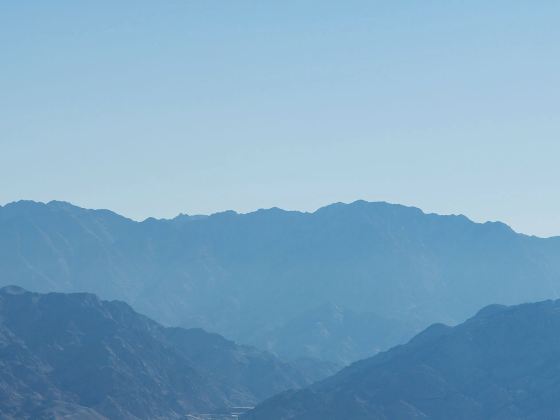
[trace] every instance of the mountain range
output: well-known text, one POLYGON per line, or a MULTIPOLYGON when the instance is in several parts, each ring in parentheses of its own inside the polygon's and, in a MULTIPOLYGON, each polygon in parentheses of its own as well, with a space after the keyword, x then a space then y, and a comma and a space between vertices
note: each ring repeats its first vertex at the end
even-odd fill
POLYGON ((88 210, 62 202, 41 203, 22 201, 0 207, 0 285, 14 284, 38 292, 92 292, 104 299, 121 299, 140 312, 167 326, 198 327, 221 334, 238 342, 259 346, 289 359, 314 358, 345 364, 402 343, 435 321, 456 324, 481 307, 493 303, 512 304, 558 297, 560 289, 560 238, 536 238, 517 233, 502 223, 475 223, 463 216, 443 216, 425 213, 416 208, 384 203, 355 202, 350 204, 334 204, 309 213, 271 209, 242 214, 231 211, 205 216, 182 215, 170 220, 148 219, 142 222, 133 221, 107 210, 88 210))
POLYGON ((244 416, 243 420, 401 420, 423 419, 436 420, 544 420, 560 418, 560 300, 506 307, 501 305, 488 306, 460 325, 452 327, 441 324, 434 324, 406 344, 353 364, 331 377, 302 390, 288 391, 266 401, 244 416))
POLYGON ((199 329, 166 328, 138 313, 125 303, 117 301, 103 301, 92 294, 32 293, 14 285, 0 289, 0 419, 163 419, 184 418, 189 413, 210 413, 237 406, 251 406, 281 391, 306 385, 333 372, 334 367, 309 361, 296 365, 283 362, 272 355, 246 346, 240 346, 216 334, 211 334, 199 329))

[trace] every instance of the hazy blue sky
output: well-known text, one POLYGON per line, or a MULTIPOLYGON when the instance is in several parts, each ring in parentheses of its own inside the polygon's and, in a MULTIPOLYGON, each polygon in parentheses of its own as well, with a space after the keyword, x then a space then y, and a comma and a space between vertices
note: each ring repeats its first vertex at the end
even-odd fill
POLYGON ((560 234, 560 1, 473 0, 469 1, 264 0, 38 1, 0 0, 0 204, 19 199, 66 200, 86 207, 107 208, 138 219, 148 216, 169 217, 181 212, 206 213, 232 208, 241 211, 274 206, 308 211, 333 201, 382 200, 410 204, 439 213, 463 213, 476 220, 503 220, 520 231, 542 235, 560 234))

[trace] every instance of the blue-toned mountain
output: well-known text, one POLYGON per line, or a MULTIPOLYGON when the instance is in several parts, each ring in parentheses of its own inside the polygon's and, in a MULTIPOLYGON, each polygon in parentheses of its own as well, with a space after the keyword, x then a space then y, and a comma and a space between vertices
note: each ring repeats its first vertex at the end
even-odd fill
POLYGON ((560 418, 560 333, 560 300, 508 307, 499 305, 488 306, 468 321, 455 327, 435 324, 417 336, 408 343, 352 365, 332 377, 299 391, 289 391, 264 402, 246 416, 245 420, 366 420, 404 419, 457 420, 545 420, 560 418))
POLYGON ((307 385, 333 371, 323 364, 294 365, 280 361, 273 355, 245 346, 240 346, 217 335, 198 329, 166 328, 135 312, 127 304, 117 301, 106 302, 88 293, 64 294, 60 293, 36 294, 11 285, 0 290, 0 418, 58 418, 98 418, 129 419, 184 418, 187 413, 205 413, 236 406, 250 406, 281 391, 307 385))
POLYGON ((106 210, 86 210, 63 202, 39 203, 24 201, 0 207, 0 277, 5 284, 16 284, 36 291, 93 292, 104 298, 125 300, 138 310, 167 325, 206 328, 245 343, 261 345, 288 357, 317 357, 338 362, 357 359, 398 343, 434 322, 457 323, 477 309, 491 303, 511 304, 557 297, 560 287, 560 238, 543 239, 518 234, 502 223, 475 223, 463 216, 444 216, 423 213, 420 209, 384 203, 357 202, 350 204, 333 204, 310 214, 272 209, 242 215, 231 211, 207 216, 180 216, 172 220, 133 221, 106 210), (370 329, 348 328, 349 335, 335 340, 327 339, 340 333, 334 330, 345 324, 358 326, 375 317, 370 329), (346 315, 342 324, 333 321, 333 311, 318 311, 327 305, 338 308, 346 315), (316 337, 314 342, 301 343, 301 336, 316 337), (386 334, 391 325, 397 325, 398 334, 386 334))

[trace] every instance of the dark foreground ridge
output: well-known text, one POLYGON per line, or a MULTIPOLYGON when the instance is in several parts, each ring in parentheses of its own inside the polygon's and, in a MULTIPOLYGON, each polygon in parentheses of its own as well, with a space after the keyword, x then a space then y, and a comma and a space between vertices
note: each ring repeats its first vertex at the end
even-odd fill
POLYGON ((188 413, 207 413, 224 411, 229 407, 248 407, 283 390, 306 385, 330 372, 329 367, 322 364, 296 366, 282 362, 270 354, 245 346, 239 346, 216 334, 211 334, 199 329, 166 328, 135 312, 126 304, 118 301, 106 302, 91 294, 31 293, 14 285, 0 289, 0 417, 8 419, 44 419, 60 418, 83 419, 162 419, 185 418, 188 413))
POLYGON ((406 344, 352 365, 330 378, 302 390, 286 392, 263 403, 243 417, 244 420, 348 420, 424 419, 443 420, 547 420, 560 418, 560 300, 508 307, 495 305, 486 308, 464 323, 453 328, 438 324, 432 326, 406 344))

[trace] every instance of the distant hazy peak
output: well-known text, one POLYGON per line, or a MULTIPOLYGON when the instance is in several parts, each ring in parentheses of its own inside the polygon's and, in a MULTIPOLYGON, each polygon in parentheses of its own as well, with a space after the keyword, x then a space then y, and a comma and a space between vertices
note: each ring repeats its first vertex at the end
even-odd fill
POLYGON ((28 291, 18 286, 13 285, 10 285, 0 288, 0 294, 5 295, 19 295, 23 294, 28 293, 28 291))
POLYGON ((489 305, 483 308, 476 313, 475 318, 488 317, 507 310, 508 306, 504 305, 494 304, 493 305, 489 305))
MULTIPOLYGON (((239 213, 233 210, 227 210, 206 215, 189 215, 183 212, 172 219, 149 217, 142 222, 167 221, 183 222, 188 221, 198 221, 210 218, 227 218, 239 216, 246 217, 268 215, 318 215, 335 213, 339 211, 345 213, 357 211, 370 211, 394 214, 405 214, 419 216, 453 218, 477 225, 483 225, 500 229, 513 231, 507 224, 497 221, 491 221, 483 223, 478 223, 461 214, 444 215, 436 213, 426 213, 420 208, 381 201, 373 201, 357 200, 350 203, 338 202, 321 207, 312 212, 305 212, 294 210, 286 210, 276 207, 261 209, 245 213, 239 213)), ((73 212, 85 212, 106 213, 131 221, 133 220, 107 209, 89 209, 77 206, 69 202, 56 200, 52 200, 47 203, 30 200, 19 200, 0 206, 0 211, 4 209, 14 211, 18 209, 37 210, 45 210, 49 209, 73 212)))

